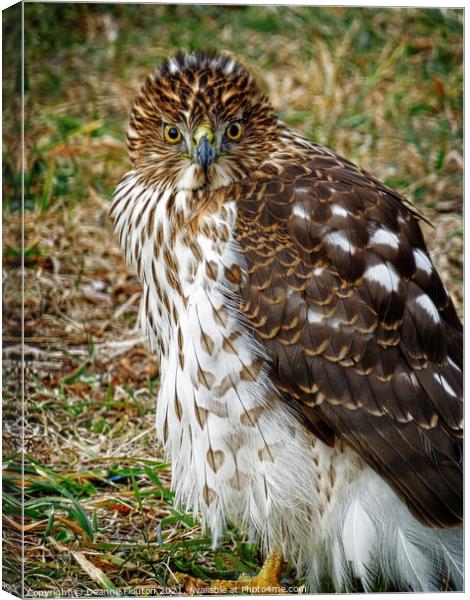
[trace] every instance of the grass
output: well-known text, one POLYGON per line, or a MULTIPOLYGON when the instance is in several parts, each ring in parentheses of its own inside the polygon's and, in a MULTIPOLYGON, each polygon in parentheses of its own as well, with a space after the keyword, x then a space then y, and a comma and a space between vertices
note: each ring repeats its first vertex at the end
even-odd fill
MULTIPOLYGON (((25 192, 25 462, 24 485, 25 591, 108 590, 111 594, 134 585, 176 594, 179 588, 173 574, 178 571, 204 579, 233 577, 259 569, 260 555, 238 532, 229 530, 216 552, 195 518, 174 508, 168 468, 154 439, 155 397, 158 390, 158 365, 135 326, 141 290, 134 274, 127 272, 106 216, 113 187, 128 168, 124 137, 130 104, 145 75, 176 48, 220 48, 234 52, 255 73, 284 120, 305 135, 337 150, 408 196, 437 228, 425 230, 432 256, 462 315, 462 10, 386 9, 58 4, 25 4, 26 39, 25 94, 26 133, 25 192)), ((18 158, 18 117, 13 109, 5 113, 3 234, 4 246, 4 586, 19 590, 22 486, 19 419, 21 382, 19 367, 21 324, 18 267, 21 263, 20 166, 18 158)), ((4 65, 4 91, 13 108, 18 108, 18 64, 13 59, 4 65)), ((5 46, 12 51, 18 26, 7 14, 5 46)))

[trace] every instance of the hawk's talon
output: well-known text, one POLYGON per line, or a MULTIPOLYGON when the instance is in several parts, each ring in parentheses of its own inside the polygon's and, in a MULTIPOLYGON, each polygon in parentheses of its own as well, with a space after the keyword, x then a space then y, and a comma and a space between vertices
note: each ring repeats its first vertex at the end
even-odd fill
POLYGON ((176 582, 176 586, 172 583, 172 587, 178 587, 180 591, 190 595, 199 595, 206 592, 203 591, 208 587, 206 583, 199 578, 188 575, 180 572, 176 572, 171 574, 176 582))
POLYGON ((218 580, 213 580, 209 587, 215 591, 211 593, 244 592, 255 594, 268 594, 285 593, 288 591, 282 585, 280 581, 284 563, 282 555, 277 553, 272 553, 267 558, 258 575, 251 577, 246 574, 242 574, 236 581, 218 580))

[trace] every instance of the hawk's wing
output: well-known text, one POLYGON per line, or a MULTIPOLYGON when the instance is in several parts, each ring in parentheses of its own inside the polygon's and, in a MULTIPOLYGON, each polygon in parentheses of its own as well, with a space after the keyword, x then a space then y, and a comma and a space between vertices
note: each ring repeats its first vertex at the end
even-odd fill
POLYGON ((336 435, 341 437, 406 500, 411 509, 426 524, 451 527, 462 520, 462 328, 451 301, 427 253, 416 215, 406 206, 402 198, 349 163, 328 155, 313 155, 305 165, 287 168, 281 176, 272 173, 235 186, 238 200, 237 240, 248 274, 240 288, 240 308, 272 359, 272 378, 288 402, 298 407, 306 423, 325 440, 336 435))

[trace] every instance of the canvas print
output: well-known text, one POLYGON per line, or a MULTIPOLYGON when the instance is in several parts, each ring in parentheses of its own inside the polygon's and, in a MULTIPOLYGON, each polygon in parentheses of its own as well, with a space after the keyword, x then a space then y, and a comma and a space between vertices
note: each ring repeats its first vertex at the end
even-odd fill
POLYGON ((464 591, 463 564, 462 153, 463 9, 276 6, 211 6, 158 4, 26 3, 3 12, 3 248, 4 270, 3 305, 3 589, 19 597, 260 594, 464 591))

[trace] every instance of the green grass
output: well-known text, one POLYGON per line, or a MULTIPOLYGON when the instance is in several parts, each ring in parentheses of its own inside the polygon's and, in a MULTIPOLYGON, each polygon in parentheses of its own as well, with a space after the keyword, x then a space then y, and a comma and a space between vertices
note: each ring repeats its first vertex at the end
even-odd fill
MULTIPOLYGON (((74 579, 76 587, 97 583, 103 589, 126 588, 129 578, 143 582, 150 581, 156 588, 179 587, 171 578, 171 572, 190 572, 201 578, 230 577, 255 568, 256 563, 256 548, 232 539, 229 534, 216 553, 212 553, 210 539, 199 531, 197 523, 193 518, 172 508, 173 494, 163 482, 168 480, 168 465, 156 460, 127 461, 118 457, 106 465, 94 466, 79 471, 51 469, 41 464, 30 456, 26 456, 24 474, 24 513, 27 524, 25 539, 28 564, 25 573, 26 588, 35 589, 51 577, 57 581, 74 579), (78 558, 91 555, 95 569, 87 569, 78 558), (44 546, 61 553, 43 561, 44 546)), ((20 493, 21 463, 14 456, 4 462, 4 509, 8 523, 21 515, 20 493)), ((5 577, 7 582, 14 573, 6 562, 5 577)))
MULTIPOLYGON (((289 7, 184 6, 26 3, 25 128, 27 139, 25 171, 25 282, 26 398, 25 523, 26 591, 88 588, 115 591, 130 585, 178 589, 172 573, 181 572, 203 579, 230 578, 259 569, 261 557, 239 532, 229 530, 216 552, 194 517, 174 509, 169 470, 154 439, 155 399, 159 384, 157 363, 134 327, 139 305, 139 283, 126 269, 111 230, 107 213, 113 188, 129 167, 124 141, 130 103, 146 75, 176 49, 214 48, 232 51, 253 71, 284 121, 308 137, 333 148, 407 195, 437 227, 426 231, 433 257, 461 312, 462 304, 462 51, 463 14, 462 10, 289 7)), ((18 283, 21 173, 18 158, 18 112, 6 109, 4 120, 4 332, 4 585, 18 586, 21 498, 18 350, 20 332, 18 283)), ((17 109, 19 73, 17 60, 4 62, 4 94, 17 109)), ((13 48, 17 24, 6 17, 6 48, 13 48)), ((293 582, 290 570, 284 581, 293 582)))

